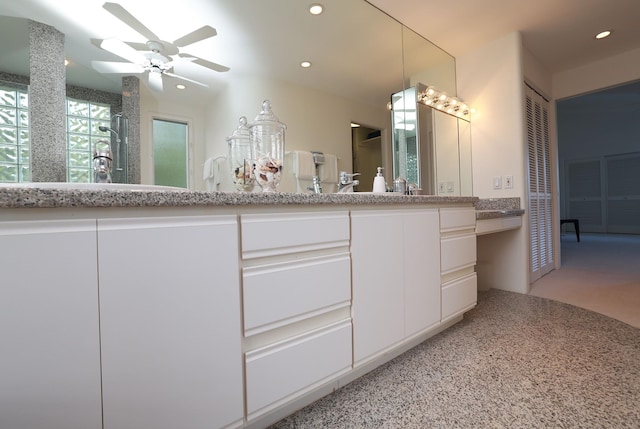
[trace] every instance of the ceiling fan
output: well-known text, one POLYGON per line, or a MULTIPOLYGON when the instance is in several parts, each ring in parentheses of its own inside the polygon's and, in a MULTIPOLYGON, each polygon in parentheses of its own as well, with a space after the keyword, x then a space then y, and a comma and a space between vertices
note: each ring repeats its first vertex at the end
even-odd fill
POLYGON ((217 35, 216 30, 209 26, 204 26, 189 33, 171 43, 162 40, 120 5, 116 3, 105 2, 103 8, 147 39, 147 43, 124 42, 116 38, 105 39, 100 41, 94 40, 101 48, 129 61, 130 63, 102 61, 92 61, 92 67, 100 73, 139 74, 148 73, 149 85, 153 89, 161 92, 163 87, 162 80, 163 75, 179 79, 206 87, 207 84, 172 73, 175 64, 183 61, 194 63, 217 72, 226 72, 230 68, 209 61, 190 54, 179 52, 181 48, 217 35))

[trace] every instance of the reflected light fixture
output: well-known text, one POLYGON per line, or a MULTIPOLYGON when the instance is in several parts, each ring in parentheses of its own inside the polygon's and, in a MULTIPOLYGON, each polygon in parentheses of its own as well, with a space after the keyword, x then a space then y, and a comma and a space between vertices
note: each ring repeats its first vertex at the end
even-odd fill
POLYGON ((322 5, 318 3, 314 3, 309 6, 309 12, 313 15, 319 15, 323 12, 324 8, 323 5, 322 5))
POLYGON ((603 39, 611 35, 611 31, 610 30, 606 30, 601 32, 597 34, 596 34, 595 38, 598 39, 603 39))
POLYGON ((177 83, 176 88, 182 90, 186 89, 186 86, 182 84, 178 84, 177 83))
POLYGON ((432 107, 433 107, 446 113, 470 121, 470 112, 471 110, 468 105, 461 100, 455 97, 449 96, 446 93, 442 92, 431 86, 427 86, 425 90, 418 93, 417 97, 419 103, 432 107))

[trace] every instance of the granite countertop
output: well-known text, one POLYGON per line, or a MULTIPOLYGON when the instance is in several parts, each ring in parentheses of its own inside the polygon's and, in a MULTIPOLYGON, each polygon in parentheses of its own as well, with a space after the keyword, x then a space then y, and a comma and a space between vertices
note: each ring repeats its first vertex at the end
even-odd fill
POLYGON ((480 199, 475 203, 476 213, 476 219, 479 220, 515 216, 524 216, 525 210, 520 208, 520 197, 509 197, 507 198, 498 198, 480 199))
POLYGON ((65 185, 60 186, 31 184, 0 185, 0 208, 37 208, 154 207, 207 206, 285 205, 311 205, 334 204, 365 205, 422 204, 476 204, 478 197, 411 196, 407 196, 390 193, 386 194, 358 193, 329 194, 285 193, 255 193, 192 191, 180 188, 144 186, 139 187, 97 186, 89 184, 80 187, 65 185))

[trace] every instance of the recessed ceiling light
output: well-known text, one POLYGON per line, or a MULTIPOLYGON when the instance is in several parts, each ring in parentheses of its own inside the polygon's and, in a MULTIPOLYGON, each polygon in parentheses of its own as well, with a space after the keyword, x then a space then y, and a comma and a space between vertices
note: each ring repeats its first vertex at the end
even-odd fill
POLYGON ((186 86, 182 84, 178 84, 177 83, 176 88, 182 90, 186 89, 186 86))
POLYGON ((64 61, 64 65, 67 66, 70 64, 69 60, 65 59, 64 61))
POLYGON ((309 12, 313 15, 318 15, 322 13, 324 8, 323 5, 316 3, 315 4, 311 4, 309 8, 309 12))
POLYGON ((611 35, 611 31, 607 30, 599 33, 594 37, 597 39, 602 39, 607 37, 611 35))
POLYGON ((307 68, 311 67, 312 63, 308 61, 304 61, 300 63, 301 67, 306 68, 307 68))

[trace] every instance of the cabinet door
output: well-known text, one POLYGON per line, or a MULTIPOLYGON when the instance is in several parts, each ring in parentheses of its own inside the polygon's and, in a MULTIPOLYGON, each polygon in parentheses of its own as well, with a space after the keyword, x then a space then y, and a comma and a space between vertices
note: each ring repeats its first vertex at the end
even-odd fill
POLYGON ((0 222, 0 264, 2 276, 0 291, 0 403, 0 428, 31 429, 101 428, 99 327, 95 221, 0 222))
POLYGON ((409 336, 438 323, 441 315, 440 258, 439 214, 437 209, 408 213, 403 216, 405 299, 405 336, 409 336))
POLYGON ((242 371, 237 223, 235 216, 207 217, 120 219, 101 220, 98 224, 100 299, 102 346, 104 421, 104 429, 147 428, 217 428, 240 422, 243 414, 242 371))
POLYGON ((351 212, 351 236, 353 301, 352 306, 354 341, 354 361, 357 362, 382 350, 401 340, 404 335, 404 310, 405 306, 403 276, 403 236, 402 213, 395 211, 378 211, 351 212))

